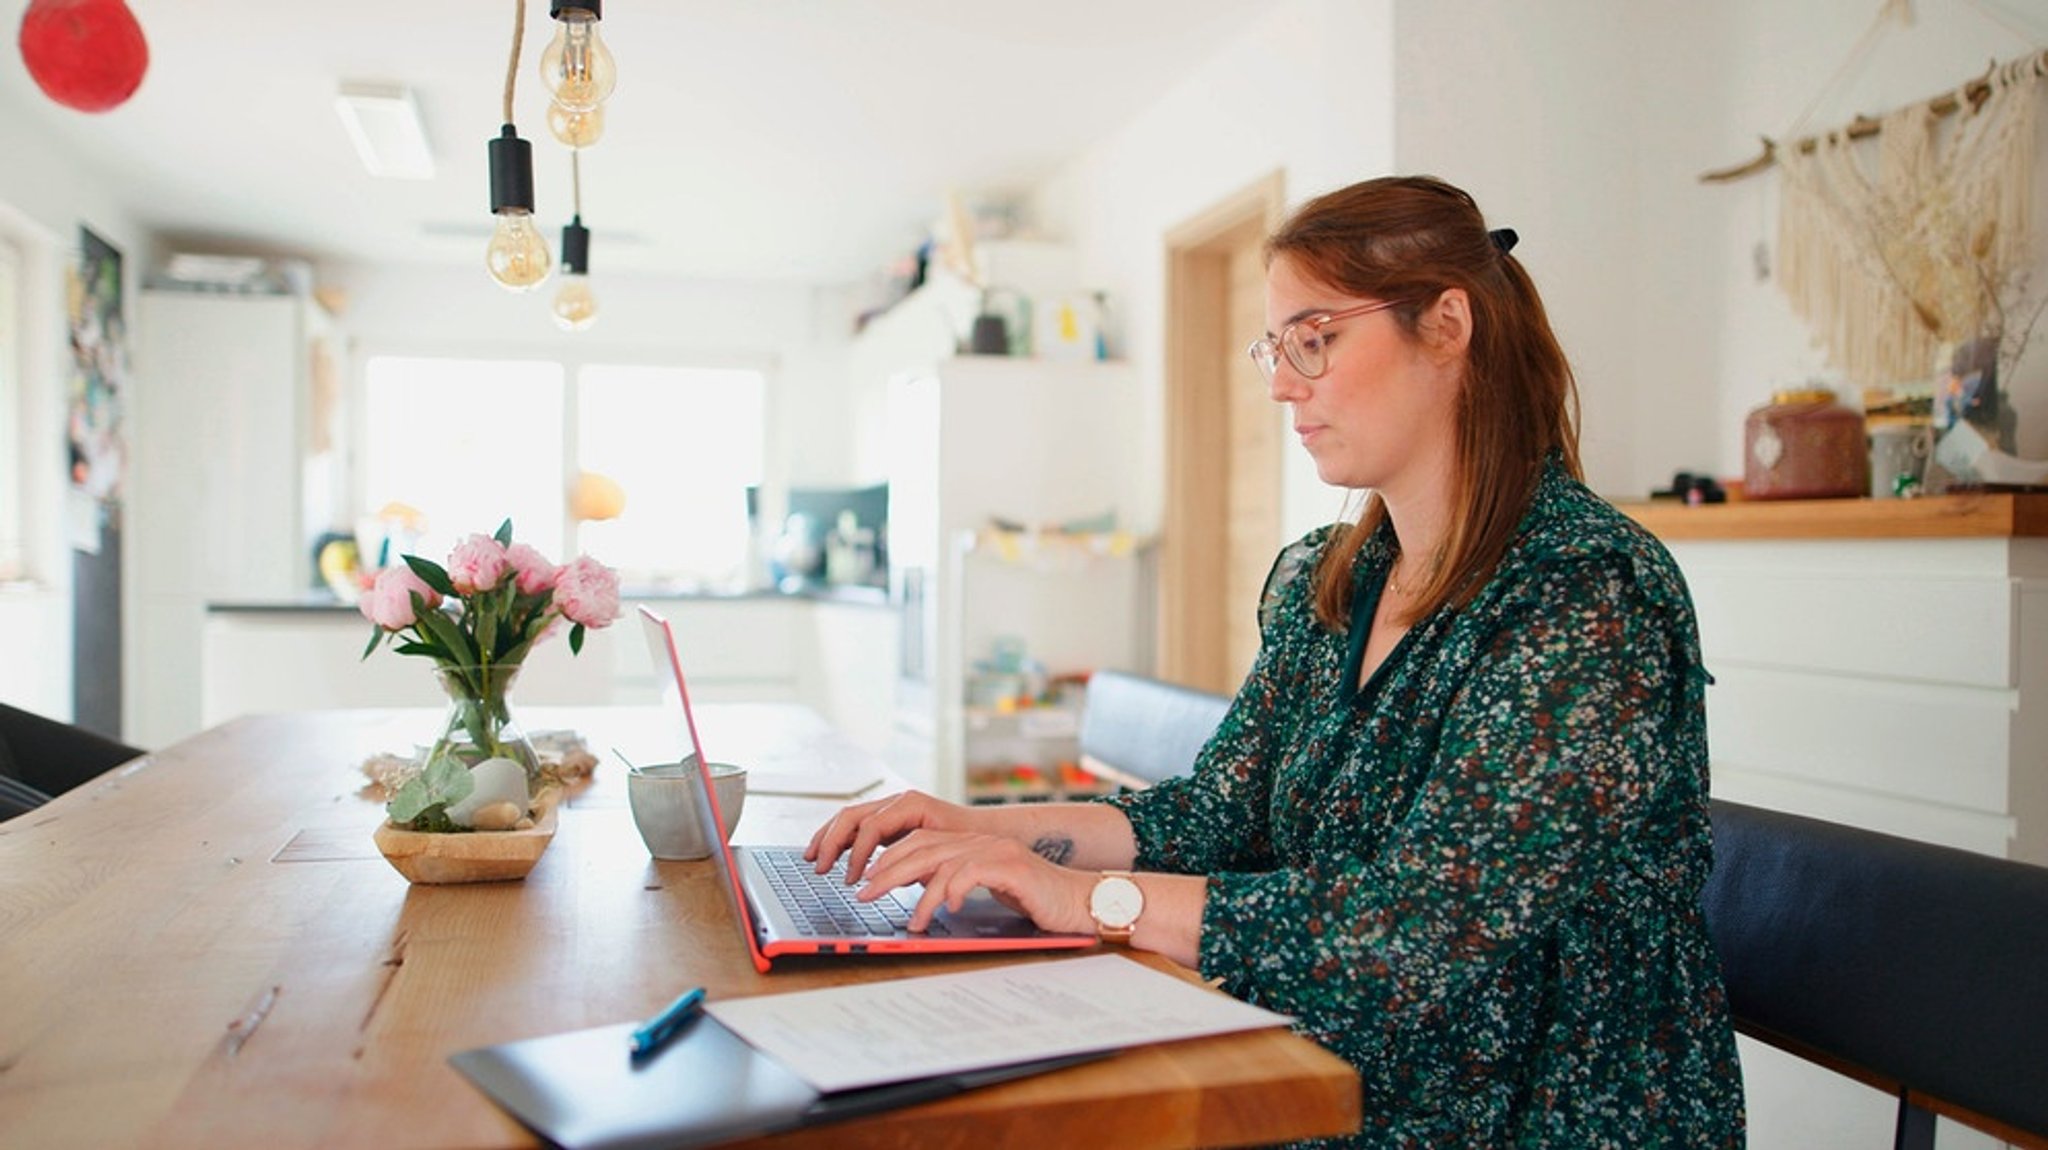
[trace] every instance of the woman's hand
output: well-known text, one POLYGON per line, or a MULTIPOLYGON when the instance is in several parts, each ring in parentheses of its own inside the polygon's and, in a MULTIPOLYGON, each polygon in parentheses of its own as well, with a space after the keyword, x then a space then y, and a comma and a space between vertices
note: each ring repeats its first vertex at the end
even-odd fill
POLYGON ((1029 916, 1042 930, 1091 934, 1096 928, 1088 909, 1090 894, 1099 875, 1056 865, 1015 838, 964 831, 920 829, 897 840, 874 864, 866 885, 855 897, 868 902, 897 887, 921 882, 925 888, 907 926, 912 931, 924 931, 941 905, 957 913, 975 888, 984 887, 1001 901, 1029 916))
POLYGON ((977 829, 972 809, 937 799, 921 792, 909 791, 844 808, 814 834, 803 856, 816 864, 817 873, 827 872, 842 853, 846 854, 848 882, 859 882, 876 850, 920 829, 955 832, 977 829))

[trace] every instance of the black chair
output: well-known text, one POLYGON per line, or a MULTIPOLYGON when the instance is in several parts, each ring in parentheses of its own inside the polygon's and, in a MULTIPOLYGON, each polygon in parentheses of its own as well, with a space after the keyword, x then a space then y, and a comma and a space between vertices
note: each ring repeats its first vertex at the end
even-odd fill
POLYGON ((1704 899, 1738 1031, 1892 1094, 1899 1101, 1895 1148, 1929 1150, 1938 1114, 2019 1146, 2048 1149, 2048 869, 1777 812, 1717 800, 1713 805, 1715 864, 1704 899))
POLYGON ((127 762, 146 752, 72 725, 0 703, 0 820, 21 814, 121 763, 127 762))
POLYGON ((1125 672, 1102 670, 1089 677, 1079 736, 1081 763, 1088 771, 1131 789, 1140 789, 1172 776, 1186 773, 1226 712, 1230 702, 1228 697, 1125 672))

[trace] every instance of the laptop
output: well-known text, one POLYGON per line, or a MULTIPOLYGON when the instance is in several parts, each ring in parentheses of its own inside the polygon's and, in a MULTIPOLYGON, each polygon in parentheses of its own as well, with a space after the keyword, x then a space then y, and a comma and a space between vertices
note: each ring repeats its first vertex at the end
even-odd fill
POLYGON ((803 856, 803 847, 729 846, 722 837, 716 798, 691 705, 673 629, 662 614, 644 605, 638 608, 656 668, 666 664, 673 676, 687 743, 677 761, 699 765, 697 813, 707 841, 720 845, 712 853, 755 968, 767 973, 774 958, 787 955, 915 954, 1075 949, 1095 946, 1096 935, 1047 932, 982 889, 970 897, 959 912, 941 908, 926 931, 911 933, 906 924, 924 888, 914 885, 900 888, 871 903, 857 903, 845 881, 843 859, 823 876, 803 856))

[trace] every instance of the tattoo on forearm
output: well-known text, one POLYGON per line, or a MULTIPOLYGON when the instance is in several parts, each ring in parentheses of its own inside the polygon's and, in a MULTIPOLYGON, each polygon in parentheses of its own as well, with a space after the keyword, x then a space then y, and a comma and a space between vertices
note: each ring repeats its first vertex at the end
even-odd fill
POLYGON ((1039 837, 1032 845, 1031 850, 1053 863, 1063 865, 1072 857, 1075 847, 1072 837, 1057 833, 1049 833, 1039 837))

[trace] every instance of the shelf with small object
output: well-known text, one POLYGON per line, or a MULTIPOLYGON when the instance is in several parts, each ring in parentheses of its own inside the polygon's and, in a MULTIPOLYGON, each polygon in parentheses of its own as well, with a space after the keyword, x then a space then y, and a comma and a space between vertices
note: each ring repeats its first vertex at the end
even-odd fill
POLYGON ((1115 792, 1116 784, 1081 767, 1079 737, 1086 674, 1050 676, 1024 654, 1020 642, 999 643, 994 658, 978 662, 969 682, 969 698, 962 710, 967 800, 977 804, 1073 800, 1115 792))
POLYGON ((972 805, 990 805, 1081 800, 1116 793, 1117 785, 1092 773, 1073 760, 1062 760, 1049 768, 1029 763, 982 765, 970 765, 967 769, 967 798, 972 805))
POLYGON ((961 533, 959 545, 963 554, 987 557, 1005 564, 1061 569, 1084 566, 1096 560, 1127 558, 1141 552, 1152 543, 1148 538, 1106 526, 1095 528, 1080 525, 1055 529, 1033 528, 998 520, 978 530, 961 533))

